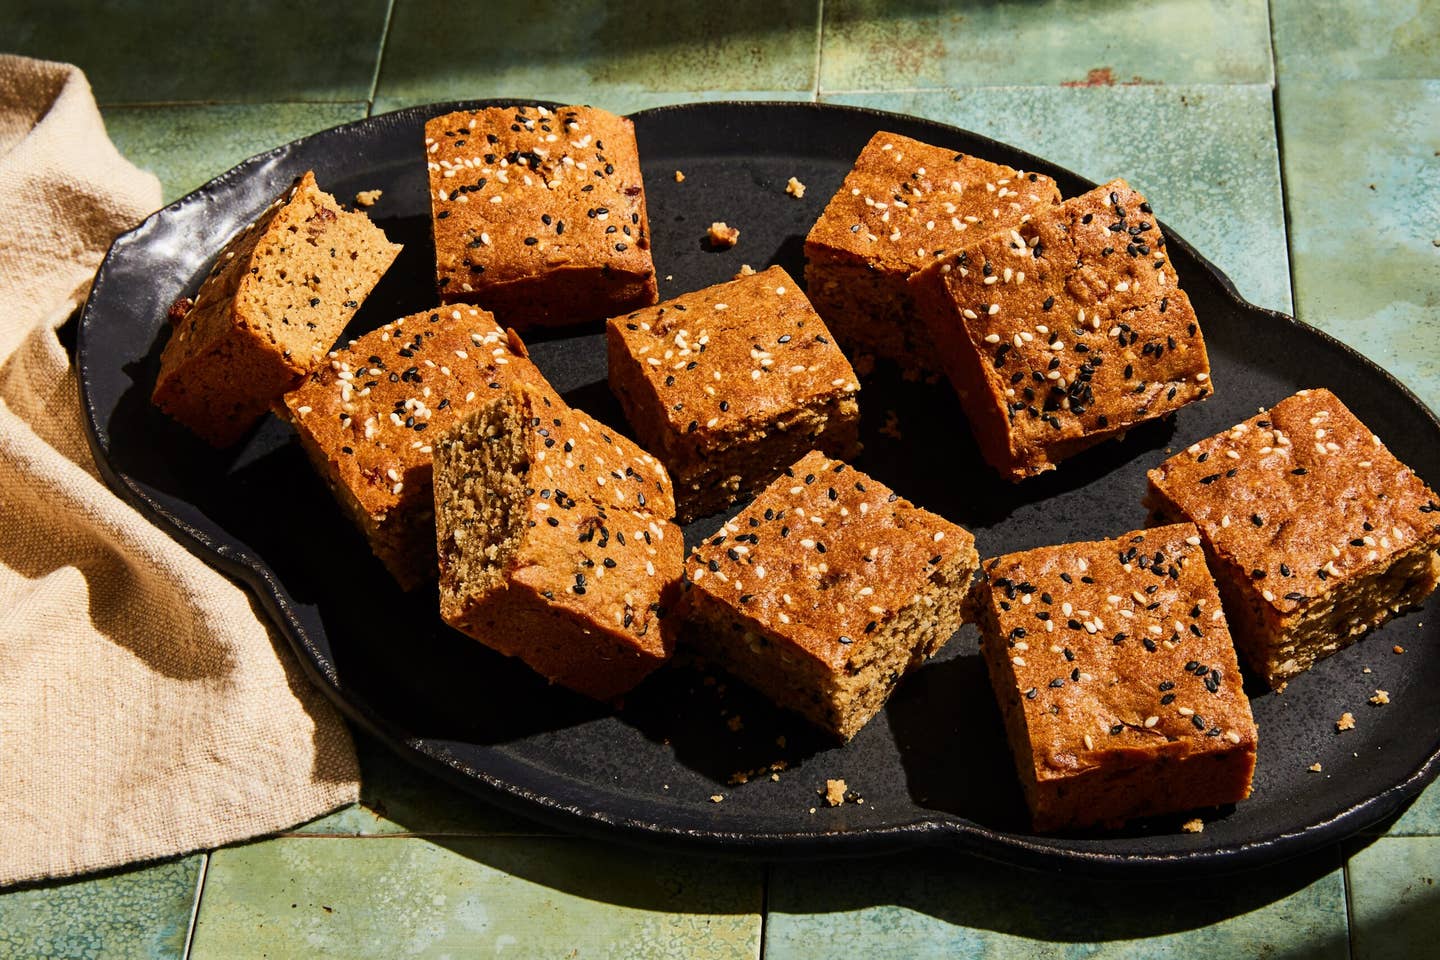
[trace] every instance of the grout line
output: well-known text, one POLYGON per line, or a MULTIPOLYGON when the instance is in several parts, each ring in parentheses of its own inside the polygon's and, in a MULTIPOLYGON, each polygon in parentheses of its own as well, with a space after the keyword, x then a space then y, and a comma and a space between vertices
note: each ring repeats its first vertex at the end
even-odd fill
POLYGON ((767 947, 766 941, 768 930, 768 908, 769 892, 771 880, 772 866, 771 862, 765 862, 762 878, 762 900, 760 912, 761 921, 758 960, 764 960, 767 947))
POLYGON ((1296 283, 1296 268, 1292 222, 1292 213, 1285 161, 1285 134, 1280 104, 1281 80, 1275 60, 1274 17, 1268 15, 1274 4, 1267 4, 1267 14, 1269 21, 1273 81, 1271 87, 1272 117, 1275 133, 1276 157, 1284 233, 1290 295, 1290 315, 1299 318, 1300 305, 1296 283))
POLYGON ((823 56, 824 30, 824 19, 825 13, 824 0, 818 0, 818 7, 816 31, 816 49, 814 61, 814 78, 812 96, 812 102, 820 102, 820 97, 823 56))
POLYGON ((190 918, 185 941, 181 956, 183 960, 189 960, 198 919, 200 904, 208 871, 208 865, 211 853, 207 852, 202 855, 202 861, 197 879, 195 896, 193 900, 190 918))
POLYGON ((395 6, 397 0, 389 0, 387 7, 370 87, 369 95, 366 104, 366 117, 372 116, 383 62, 395 6))
POLYGON ((1355 928, 1352 887, 1349 865, 1350 861, 1342 841, 1336 848, 1341 861, 1341 868, 1342 888, 1345 905, 1346 937, 1347 957, 1353 958, 1355 954, 1354 934, 1355 928))

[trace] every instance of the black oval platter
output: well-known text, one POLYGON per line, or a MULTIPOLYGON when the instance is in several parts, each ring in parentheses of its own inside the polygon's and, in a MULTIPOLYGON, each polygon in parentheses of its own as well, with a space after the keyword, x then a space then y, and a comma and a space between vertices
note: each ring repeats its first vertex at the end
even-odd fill
MULTIPOLYGON (((268 417, 239 448, 214 452, 149 405, 171 300, 194 291, 222 244, 306 168, 342 201, 367 188, 384 190, 370 216, 406 249, 351 325, 351 335, 433 304, 433 266, 423 150, 423 120, 470 103, 408 109, 325 131, 248 160, 119 237, 101 267, 80 321, 77 359, 93 453, 109 485, 196 554, 249 586, 313 679, 348 717, 418 766, 500 805, 571 831, 719 855, 785 858, 860 855, 916 844, 943 845, 1030 867, 1144 875, 1234 870, 1297 855, 1381 821, 1419 793, 1440 767, 1440 619, 1433 601, 1294 680, 1283 694, 1252 691, 1262 738, 1253 798, 1208 816, 1203 834, 1180 832, 1178 817, 1157 818, 1112 834, 1032 835, 971 627, 898 688, 889 705, 846 747, 833 747, 743 687, 677 663, 658 671, 614 711, 543 683, 520 664, 495 655, 440 623, 432 590, 406 596, 394 586, 312 472, 287 427, 268 417), (865 802, 826 808, 817 796, 828 778, 842 778, 865 802), (1347 709, 1361 718, 1356 730, 1339 736, 1334 721, 1347 709), (1390 691, 1390 707, 1367 706, 1376 687, 1390 691)), ((865 452, 856 464, 918 503, 974 531, 982 557, 1066 540, 1106 538, 1143 525, 1144 472, 1167 455, 1307 386, 1329 386, 1431 485, 1440 480, 1440 423, 1406 388, 1353 350, 1289 317, 1245 303, 1228 280, 1181 239, 1169 232, 1172 260, 1201 320, 1212 360, 1217 395, 1016 487, 984 468, 948 385, 914 383, 880 370, 861 390, 865 452)), ((1067 197, 1093 185, 1039 158, 962 130, 903 116, 809 103, 714 103, 653 109, 634 116, 644 166, 661 299, 731 278, 742 265, 780 264, 800 279, 803 238, 868 138, 881 128, 1055 177, 1067 197), (740 227, 741 243, 726 253, 709 252, 700 239, 713 219, 740 227), (802 200, 784 193, 791 175, 809 187, 802 200)), ((531 343, 535 359, 569 400, 619 428, 625 423, 607 389, 603 332, 596 326, 531 343)), ((687 543, 716 529, 718 517, 689 526, 687 543)))

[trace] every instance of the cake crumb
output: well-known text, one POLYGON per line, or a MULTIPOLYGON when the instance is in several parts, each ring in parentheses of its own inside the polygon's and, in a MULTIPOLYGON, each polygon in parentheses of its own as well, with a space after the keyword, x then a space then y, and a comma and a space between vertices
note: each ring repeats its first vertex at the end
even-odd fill
POLYGON ((1204 828, 1204 823, 1202 819, 1198 818, 1194 818, 1183 823, 1181 829, 1186 832, 1198 834, 1202 832, 1204 828))
POLYGON ((739 279, 743 277, 755 275, 756 271, 748 263, 742 265, 739 271, 735 274, 734 279, 739 279))
POLYGON ((372 207, 383 195, 383 191, 379 189, 374 189, 357 192, 354 199, 356 205, 367 208, 372 207))
POLYGON ((1362 670, 1362 674, 1368 674, 1372 673, 1372 669, 1365 665, 1362 670))
POLYGON ((1404 653, 1405 651, 1404 647, 1399 645, 1395 645, 1392 649, 1395 654, 1399 655, 1404 653))
POLYGON ((825 802, 827 806, 834 807, 843 804, 847 787, 846 782, 842 779, 827 779, 825 790, 825 802))
POLYGON ((1374 696, 1369 698, 1369 702, 1374 705, 1385 705, 1390 703, 1388 692, 1382 689, 1376 689, 1374 696))
POLYGON ((717 804, 723 801, 724 797, 723 795, 718 793, 710 796, 710 801, 717 804))
POLYGON ((731 227, 723 221, 716 221, 711 224, 707 232, 707 240, 712 248, 723 249, 734 247, 738 242, 740 232, 738 228, 731 227))
POLYGON ((678 170, 674 170, 674 179, 676 183, 683 183, 686 178, 682 171, 678 170))
POLYGON ((1322 771, 1322 765, 1320 762, 1316 762, 1309 766, 1308 770, 1317 773, 1322 771))
POLYGON ((803 198, 806 188, 804 184, 792 175, 788 180, 786 187, 786 193, 798 199, 803 198))
POLYGON ((778 772, 770 774, 770 778, 772 782, 777 782, 780 780, 780 776, 778 772))
POLYGON ((1345 711, 1335 723, 1337 731, 1343 732, 1355 728, 1355 718, 1351 712, 1345 711))

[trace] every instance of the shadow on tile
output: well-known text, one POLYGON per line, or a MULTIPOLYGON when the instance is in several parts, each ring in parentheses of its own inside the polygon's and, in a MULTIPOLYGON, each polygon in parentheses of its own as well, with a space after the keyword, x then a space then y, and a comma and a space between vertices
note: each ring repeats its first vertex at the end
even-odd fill
MULTIPOLYGON (((1010 946, 1016 955, 1075 956, 1073 944, 1113 943, 1187 933, 1179 943, 1191 956, 1252 954, 1255 943, 1266 942, 1271 956, 1346 957, 1347 937, 1344 891, 1337 850, 1333 848, 1285 864, 1227 877, 1200 876, 1167 882, 1097 881, 1079 875, 1033 872, 971 858, 931 851, 845 865, 843 884, 814 884, 803 866, 775 867, 769 888, 766 957, 803 955, 800 944, 822 953, 841 928, 852 938, 888 930, 890 935, 874 956, 948 955, 956 950, 1009 957, 1003 946, 1010 946)), ((1105 956, 1162 956, 1168 952, 1152 939, 1132 954, 1122 947, 1104 950, 1105 956)))

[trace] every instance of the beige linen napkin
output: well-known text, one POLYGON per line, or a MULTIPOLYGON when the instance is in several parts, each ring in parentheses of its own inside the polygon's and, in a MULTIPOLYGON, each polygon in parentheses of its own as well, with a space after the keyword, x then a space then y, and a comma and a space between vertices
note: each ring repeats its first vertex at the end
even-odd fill
POLYGON ((125 162, 108 140, 87 81, 76 67, 0 55, 0 406, 0 885, 82 872, 224 844, 289 827, 357 799, 357 771, 352 744, 336 713, 306 681, 282 638, 273 635, 245 591, 197 559, 114 495, 99 479, 84 437, 76 377, 54 331, 78 306, 112 238, 160 206, 159 182, 125 162))

